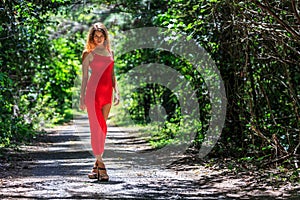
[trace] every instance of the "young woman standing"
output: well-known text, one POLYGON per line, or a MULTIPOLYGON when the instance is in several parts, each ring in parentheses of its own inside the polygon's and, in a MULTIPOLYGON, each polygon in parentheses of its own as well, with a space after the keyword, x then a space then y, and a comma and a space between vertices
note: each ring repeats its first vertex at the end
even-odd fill
POLYGON ((87 109, 90 126, 91 138, 91 146, 96 159, 92 172, 88 176, 89 178, 104 181, 108 181, 109 177, 106 170, 102 157, 104 150, 105 142, 107 131, 107 126, 106 121, 108 118, 113 98, 113 93, 115 93, 114 98, 114 105, 118 105, 120 97, 114 70, 114 62, 113 53, 110 47, 110 42, 107 29, 102 23, 94 23, 89 31, 85 48, 82 55, 82 80, 80 100, 80 109, 84 110, 87 109), (92 71, 89 78, 89 67, 92 71))

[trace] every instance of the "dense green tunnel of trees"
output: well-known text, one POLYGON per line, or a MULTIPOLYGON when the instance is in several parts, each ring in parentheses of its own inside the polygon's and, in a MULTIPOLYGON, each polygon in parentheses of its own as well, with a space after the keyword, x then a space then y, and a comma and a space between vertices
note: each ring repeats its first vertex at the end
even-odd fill
MULTIPOLYGON (((80 75, 81 53, 83 49, 88 28, 94 22, 101 21, 107 26, 113 36, 117 36, 120 31, 144 27, 162 27, 185 34, 199 43, 210 54, 221 74, 225 86, 227 101, 226 119, 221 138, 211 154, 227 157, 236 157, 246 162, 250 161, 259 164, 284 163, 290 167, 298 168, 300 148, 300 100, 300 66, 300 0, 285 1, 275 0, 270 1, 254 0, 243 1, 211 0, 174 0, 166 1, 148 0, 142 1, 120 0, 103 1, 91 0, 74 1, 62 0, 33 1, 23 0, 6 1, 2 0, 0 6, 0 45, 1 49, 0 62, 0 149, 25 142, 34 137, 45 123, 59 123, 69 120, 72 116, 74 81, 80 75)), ((206 88, 202 77, 185 61, 168 52, 148 49, 138 49, 120 56, 116 55, 116 70, 119 77, 140 64, 154 62, 171 66, 183 75, 197 92, 200 114, 198 133, 195 143, 199 148, 204 137, 210 110, 209 102, 206 92, 196 88, 206 88)), ((160 134, 161 141, 175 135, 181 119, 180 106, 176 97, 172 92, 159 85, 146 85, 130 95, 130 102, 126 102, 132 118, 136 123, 145 124, 149 123, 149 104, 162 104, 167 113, 167 122, 160 134)))

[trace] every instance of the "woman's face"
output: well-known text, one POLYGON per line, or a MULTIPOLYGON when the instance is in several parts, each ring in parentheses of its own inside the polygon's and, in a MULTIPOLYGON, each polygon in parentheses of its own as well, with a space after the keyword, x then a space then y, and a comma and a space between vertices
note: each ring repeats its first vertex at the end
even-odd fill
POLYGON ((95 31, 93 40, 94 40, 95 45, 98 45, 96 46, 101 45, 104 43, 105 38, 102 32, 100 31, 95 31))

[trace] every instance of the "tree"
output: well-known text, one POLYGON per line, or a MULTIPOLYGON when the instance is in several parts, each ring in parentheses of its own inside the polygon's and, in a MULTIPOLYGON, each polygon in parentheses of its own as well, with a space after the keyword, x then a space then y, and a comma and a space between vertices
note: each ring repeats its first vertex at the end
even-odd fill
MULTIPOLYGON (((67 5, 69 1, 61 0, 55 1, 13 1, 1 2, 1 28, 0 26, 1 53, 0 58, 1 62, 0 75, 0 85, 1 89, 0 94, 1 98, 0 105, 1 109, 0 132, 0 141, 1 147, 17 143, 31 138, 35 135, 34 131, 41 121, 45 120, 56 113, 64 113, 59 108, 63 108, 64 104, 58 104, 67 92, 71 85, 60 85, 57 78, 64 69, 59 68, 52 58, 55 54, 56 49, 53 49, 53 44, 49 39, 48 31, 50 15, 58 11, 60 6, 67 5)), ((72 80, 63 80, 65 84, 67 81, 72 83, 72 80)))
POLYGON ((148 25, 167 27, 176 31, 183 31, 196 40, 210 53, 218 66, 225 84, 228 100, 226 124, 222 134, 222 138, 216 151, 222 152, 226 155, 237 156, 245 155, 257 157, 258 161, 269 158, 270 162, 286 159, 299 154, 299 95, 299 66, 299 20, 298 1, 275 1, 271 2, 263 1, 223 1, 213 0, 207 1, 197 0, 173 0, 166 2, 149 1, 142 3, 137 3, 121 1, 109 1, 120 11, 129 12, 135 17, 133 27, 148 25))

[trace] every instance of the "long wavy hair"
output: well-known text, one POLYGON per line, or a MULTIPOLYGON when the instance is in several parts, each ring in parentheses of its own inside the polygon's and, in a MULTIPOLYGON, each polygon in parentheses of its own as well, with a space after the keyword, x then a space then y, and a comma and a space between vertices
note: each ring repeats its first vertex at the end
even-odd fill
POLYGON ((103 33, 105 39, 104 41, 104 45, 107 49, 110 53, 111 52, 110 41, 107 29, 103 23, 99 22, 93 24, 89 30, 89 32, 87 36, 87 39, 85 49, 84 51, 87 52, 91 52, 96 46, 94 42, 94 36, 96 31, 99 31, 103 33))

